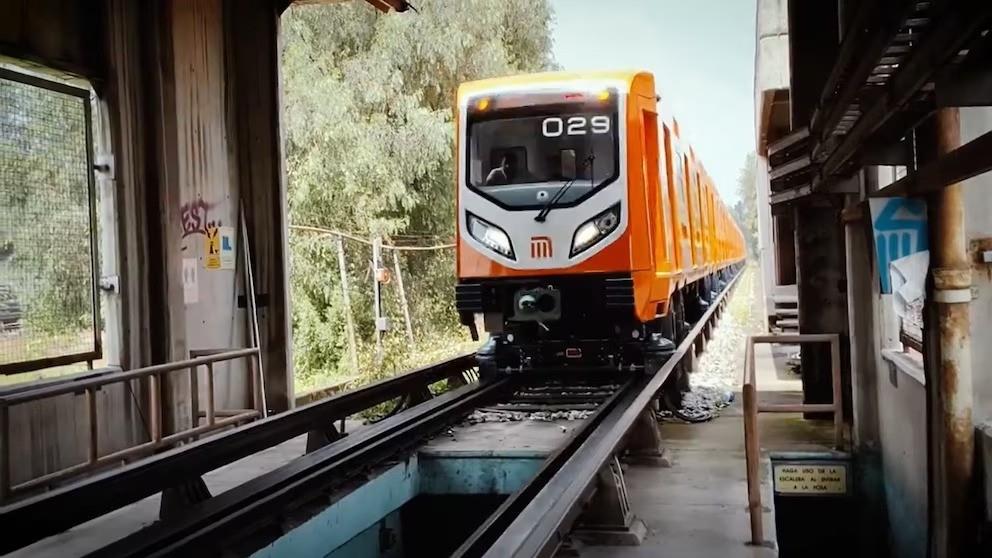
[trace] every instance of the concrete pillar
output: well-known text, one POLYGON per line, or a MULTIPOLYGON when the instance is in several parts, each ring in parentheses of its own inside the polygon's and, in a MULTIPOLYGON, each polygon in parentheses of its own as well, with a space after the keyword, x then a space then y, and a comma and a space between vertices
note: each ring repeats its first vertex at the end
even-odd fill
POLYGON ((774 303, 771 297, 777 283, 775 277, 776 262, 775 257, 775 244, 773 238, 773 224, 769 200, 768 160, 762 156, 758 156, 756 163, 757 219, 758 229, 758 254, 756 254, 760 266, 762 286, 762 290, 764 297, 764 313, 762 317, 765 322, 766 331, 769 325, 767 322, 769 314, 774 308, 774 303))
POLYGON ((867 205, 851 206, 844 214, 844 225, 846 254, 848 321, 850 337, 853 416, 854 422, 854 442, 856 449, 877 450, 879 442, 878 425, 878 411, 876 399, 877 387, 877 373, 875 355, 878 349, 875 344, 873 304, 872 243, 867 205))
MULTIPOLYGON (((884 533, 886 528, 885 501, 878 400, 878 371, 876 360, 874 301, 876 279, 872 272, 873 254, 869 212, 866 203, 848 207, 843 214, 846 252, 848 319, 850 336, 853 425, 853 447, 858 457, 858 495, 866 505, 861 507, 859 522, 870 527, 865 532, 884 533)), ((884 536, 870 536, 860 539, 860 554, 866 556, 887 555, 884 536)))
POLYGON ((259 313, 259 324, 269 411, 280 413, 294 405, 288 264, 286 186, 283 166, 280 125, 279 10, 282 3, 273 1, 247 2, 224 0, 224 8, 229 59, 227 69, 234 95, 230 126, 236 133, 238 187, 243 196, 254 264, 259 313))
MULTIPOLYGON (((847 297, 844 231, 840 216, 841 210, 839 203, 828 198, 815 198, 795 207, 799 325, 800 333, 841 333, 841 363, 845 397, 845 416, 850 416, 850 367, 849 363, 847 297)), ((829 403, 832 399, 832 385, 829 347, 825 344, 809 344, 802 348, 801 359, 802 377, 805 403, 829 403)))

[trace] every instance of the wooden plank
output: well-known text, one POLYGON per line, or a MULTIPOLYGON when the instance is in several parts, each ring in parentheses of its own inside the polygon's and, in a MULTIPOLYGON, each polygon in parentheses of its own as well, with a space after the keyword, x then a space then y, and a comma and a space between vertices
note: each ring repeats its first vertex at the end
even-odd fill
POLYGON ((798 144, 809 137, 809 128, 803 127, 773 142, 768 145, 768 158, 769 158, 798 144))

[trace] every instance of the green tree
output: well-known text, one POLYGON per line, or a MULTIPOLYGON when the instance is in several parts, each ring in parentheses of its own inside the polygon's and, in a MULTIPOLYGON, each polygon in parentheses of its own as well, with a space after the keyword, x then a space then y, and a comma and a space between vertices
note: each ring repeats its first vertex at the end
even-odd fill
MULTIPOLYGON (((284 14, 282 64, 284 80, 284 113, 290 222, 351 232, 367 239, 378 234, 396 243, 450 243, 454 235, 454 95, 460 82, 494 76, 536 71, 552 67, 550 29, 553 14, 546 0, 434 0, 417 3, 418 13, 380 14, 363 1, 326 6, 294 6, 284 14)), ((291 236, 294 355, 298 378, 306 382, 318 376, 343 374, 347 369, 346 339, 335 243, 328 238, 300 233, 291 236)), ((455 318, 452 297, 454 255, 451 249, 402 254, 401 261, 416 332, 433 347, 463 336, 455 318)), ((374 334, 368 245, 349 240, 346 247, 352 309, 365 357, 374 334)), ((401 323, 386 340, 394 360, 385 362, 380 373, 401 365, 413 349, 404 342, 401 323)), ((386 315, 401 320, 397 291, 391 284, 385 291, 386 315)), ((385 263, 392 265, 392 254, 385 252, 385 263)))
POLYGON ((739 173, 737 184, 737 191, 739 199, 732 208, 732 212, 744 235, 750 256, 756 258, 758 249, 756 161, 756 156, 753 151, 746 155, 744 163, 739 173))

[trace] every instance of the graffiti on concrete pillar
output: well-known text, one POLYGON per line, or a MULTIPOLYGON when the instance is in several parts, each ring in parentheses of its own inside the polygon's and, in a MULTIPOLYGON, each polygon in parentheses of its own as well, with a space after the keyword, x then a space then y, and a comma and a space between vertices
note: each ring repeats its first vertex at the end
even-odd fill
POLYGON ((213 221, 209 219, 209 210, 216 205, 205 201, 201 198, 197 198, 197 200, 185 203, 181 206, 180 211, 181 223, 183 234, 183 238, 198 234, 206 236, 211 227, 219 227, 222 223, 219 221, 213 221))

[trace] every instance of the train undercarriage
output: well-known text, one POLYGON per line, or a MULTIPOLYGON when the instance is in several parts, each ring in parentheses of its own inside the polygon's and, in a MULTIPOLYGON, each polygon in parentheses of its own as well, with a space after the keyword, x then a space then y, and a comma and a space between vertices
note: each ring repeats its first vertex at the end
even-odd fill
MULTIPOLYGON (((476 330, 475 315, 481 314, 489 338, 477 353, 480 374, 484 376, 505 375, 533 370, 560 371, 620 370, 653 373, 664 363, 736 272, 736 266, 731 266, 687 285, 673 294, 666 313, 647 323, 637 321, 634 311, 633 279, 621 274, 589 274, 572 277, 549 277, 528 279, 464 281, 456 287, 456 300, 463 324, 476 330)), ((675 399, 688 389, 687 372, 680 370, 666 382, 666 390, 675 399)))

